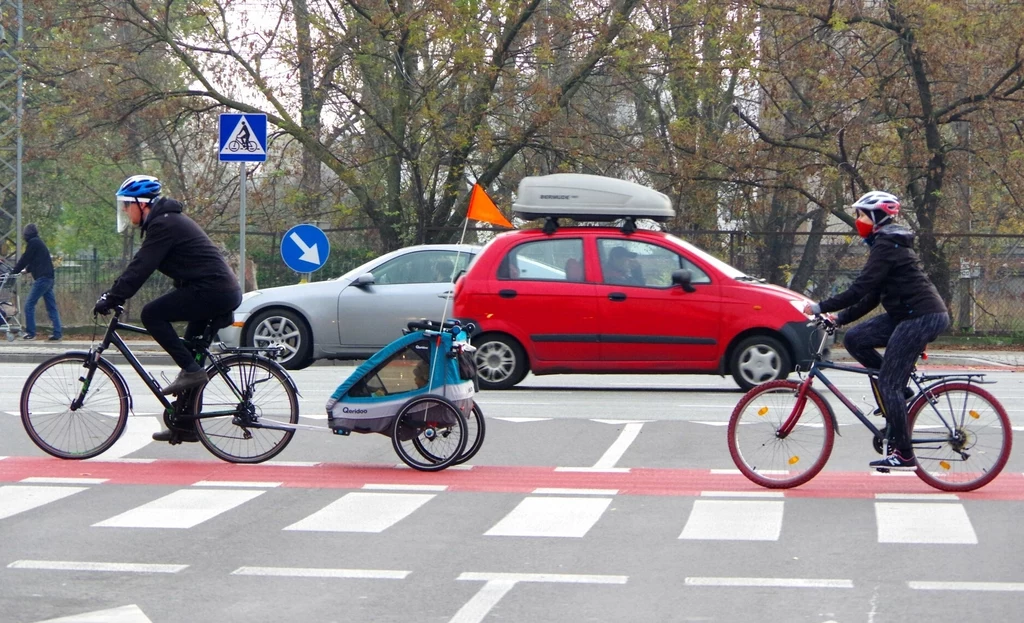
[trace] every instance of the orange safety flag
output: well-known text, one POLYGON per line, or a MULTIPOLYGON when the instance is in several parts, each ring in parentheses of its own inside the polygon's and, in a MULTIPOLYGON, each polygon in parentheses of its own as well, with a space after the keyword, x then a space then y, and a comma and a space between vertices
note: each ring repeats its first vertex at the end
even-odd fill
POLYGON ((494 203, 479 184, 474 184, 470 196, 467 214, 467 218, 514 229, 514 225, 503 216, 494 203))

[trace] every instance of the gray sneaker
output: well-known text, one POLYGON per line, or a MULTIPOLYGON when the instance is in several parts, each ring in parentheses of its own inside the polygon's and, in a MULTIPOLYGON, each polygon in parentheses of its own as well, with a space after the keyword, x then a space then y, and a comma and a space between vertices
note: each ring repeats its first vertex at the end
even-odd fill
POLYGON ((163 395, 174 395, 179 394, 186 390, 200 386, 206 383, 208 377, 205 370, 201 369, 194 372, 181 371, 174 381, 162 390, 163 395))

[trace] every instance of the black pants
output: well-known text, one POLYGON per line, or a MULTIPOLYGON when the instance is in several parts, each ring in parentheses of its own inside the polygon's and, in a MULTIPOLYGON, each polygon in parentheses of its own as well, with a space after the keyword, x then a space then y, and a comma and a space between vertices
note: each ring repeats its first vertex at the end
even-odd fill
POLYGON ((216 290, 187 287, 174 290, 146 304, 142 309, 141 320, 144 326, 181 369, 191 371, 199 369, 188 350, 183 344, 171 323, 182 321, 188 322, 185 334, 186 339, 203 333, 213 317, 233 311, 241 303, 241 291, 236 287, 216 290))
POLYGON ((897 322, 891 316, 883 313, 850 329, 844 336, 844 348, 863 366, 879 370, 878 382, 880 393, 895 447, 905 456, 912 452, 907 426, 907 411, 903 389, 906 385, 918 357, 929 343, 933 341, 949 326, 949 318, 947 313, 929 314, 897 322), (884 358, 875 349, 886 347, 884 358))

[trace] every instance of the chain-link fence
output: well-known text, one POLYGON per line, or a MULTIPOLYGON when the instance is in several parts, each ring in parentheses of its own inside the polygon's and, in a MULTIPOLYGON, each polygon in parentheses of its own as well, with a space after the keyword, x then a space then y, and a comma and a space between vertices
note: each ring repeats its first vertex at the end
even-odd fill
MULTIPOLYGON (((953 234, 936 236, 939 248, 947 258, 950 280, 947 290, 953 323, 949 331, 977 335, 1012 335, 1024 333, 1024 235, 990 235, 953 234)), ((674 233, 747 273, 786 286, 794 285, 795 277, 807 285, 799 288, 817 301, 845 288, 861 272, 867 250, 858 237, 847 234, 823 234, 814 262, 802 262, 809 235, 726 231, 688 231, 674 233)), ((253 236, 247 243, 249 260, 254 264, 257 286, 262 288, 299 283, 302 278, 317 281, 334 278, 379 254, 366 243, 373 239, 371 231, 327 231, 332 246, 330 258, 324 268, 310 275, 300 275, 285 267, 280 256, 280 235, 253 236)), ((98 295, 107 290, 127 263, 123 261, 95 257, 87 258, 57 258, 55 288, 63 323, 71 327, 92 324, 91 308, 98 295)), ((129 318, 136 321, 142 304, 170 289, 171 281, 157 272, 127 306, 129 318)), ((469 235, 474 241, 492 235, 486 229, 469 235)), ((37 309, 37 321, 46 321, 46 315, 37 309)), ((233 269, 237 269, 237 258, 227 257, 233 269)), ((456 240, 461 232, 450 232, 456 240)))

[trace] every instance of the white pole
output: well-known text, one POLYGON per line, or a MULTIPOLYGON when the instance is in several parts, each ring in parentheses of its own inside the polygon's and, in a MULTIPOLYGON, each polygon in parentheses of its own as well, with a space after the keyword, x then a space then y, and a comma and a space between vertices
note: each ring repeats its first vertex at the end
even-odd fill
POLYGON ((247 173, 246 164, 244 161, 240 163, 240 210, 239 214, 240 228, 239 253, 239 275, 238 280, 243 293, 246 292, 246 251, 245 247, 246 237, 246 199, 247 173))

